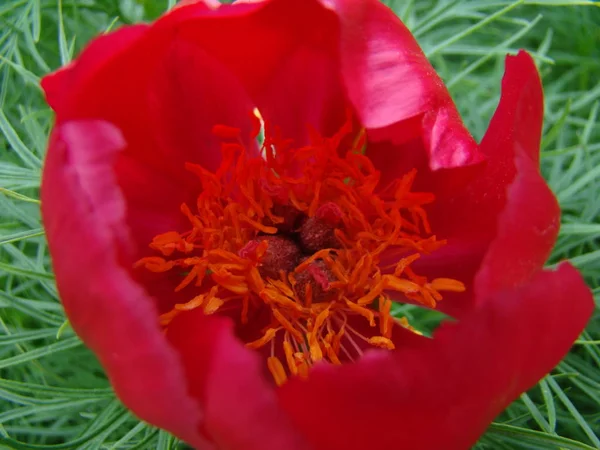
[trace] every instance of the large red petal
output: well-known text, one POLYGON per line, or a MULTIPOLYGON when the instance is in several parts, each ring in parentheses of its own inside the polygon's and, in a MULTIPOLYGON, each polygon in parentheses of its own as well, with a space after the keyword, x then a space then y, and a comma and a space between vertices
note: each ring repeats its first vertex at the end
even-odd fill
POLYGON ((317 0, 292 1, 288 0, 273 0, 261 2, 238 2, 233 5, 222 5, 214 10, 198 9, 194 3, 178 9, 161 20, 161 26, 177 28, 179 36, 203 48, 226 66, 241 81, 267 122, 280 128, 284 137, 293 139, 298 146, 308 142, 308 125, 327 135, 331 134, 343 123, 347 102, 340 75, 337 48, 338 25, 334 14, 321 6, 317 0))
MULTIPOLYGON (((259 153, 252 135, 253 122, 251 116, 254 105, 243 87, 235 76, 224 66, 199 46, 180 37, 175 33, 171 38, 168 50, 150 77, 149 88, 145 98, 149 111, 149 125, 167 163, 175 162, 181 169, 186 162, 198 163, 210 170, 215 170, 220 166, 222 138, 215 136, 212 131, 215 125, 223 125, 240 129, 240 137, 250 155, 259 153)), ((194 184, 198 186, 198 180, 194 176, 194 184)))
POLYGON ((348 105, 339 74, 339 68, 334 58, 321 49, 312 48, 300 44, 284 60, 257 101, 262 114, 267 121, 279 127, 283 137, 292 139, 296 147, 310 143, 309 127, 316 129, 322 136, 333 136, 344 122, 348 105))
POLYGON ((358 364, 339 367, 324 366, 314 369, 307 381, 293 380, 279 390, 282 403, 298 427, 302 428, 316 449, 343 448, 347 450, 403 448, 414 450, 464 450, 471 447, 493 419, 522 392, 530 388, 564 356, 585 325, 593 310, 593 299, 581 276, 567 263, 554 272, 538 272, 529 283, 514 289, 496 293, 457 323, 445 323, 434 335, 434 339, 401 348, 392 353, 368 353, 358 364))
POLYGON ((537 164, 522 153, 516 159, 518 176, 508 189, 508 201, 499 218, 496 236, 487 251, 475 280, 475 295, 482 300, 491 292, 519 285, 529 279, 546 261, 556 240, 560 224, 560 208, 555 197, 539 173, 537 164))
POLYGON ((280 407, 272 385, 267 382, 262 369, 264 362, 258 353, 248 350, 233 334, 231 321, 227 318, 204 315, 199 309, 178 316, 170 325, 167 334, 169 340, 181 354, 191 394, 198 398, 205 410, 206 417, 203 426, 204 433, 212 438, 220 449, 241 450, 303 450, 308 448, 301 434, 291 426, 290 421, 280 407))
MULTIPOLYGON (((306 141, 306 128, 309 124, 324 134, 331 134, 343 121, 347 103, 346 92, 364 125, 371 129, 381 129, 394 125, 393 139, 405 142, 418 135, 423 143, 420 151, 429 156, 429 165, 433 170, 470 164, 481 159, 475 143, 463 125, 448 92, 408 30, 390 9, 375 0, 347 1, 308 0, 300 2, 292 0, 272 0, 261 2, 238 2, 211 10, 198 8, 193 4, 180 8, 162 20, 163 27, 176 26, 181 36, 201 46, 227 66, 240 79, 267 120, 281 127, 284 135, 302 143, 306 141)), ((385 152, 386 159, 395 162, 405 156, 400 152, 385 152)), ((396 175, 394 164, 380 165, 385 174, 396 175)))
POLYGON ((426 113, 442 105, 451 105, 452 101, 442 83, 411 33, 390 9, 378 1, 372 0, 349 1, 341 0, 323 0, 325 5, 335 11, 341 24, 340 46, 343 75, 351 98, 357 109, 362 123, 368 128, 382 128, 426 113))
POLYGON ((71 324, 81 338, 96 354, 105 368, 119 398, 140 418, 170 431, 199 448, 211 448, 196 430, 203 416, 195 401, 187 395, 184 372, 173 349, 166 342, 158 326, 157 312, 151 299, 142 288, 129 277, 129 268, 121 265, 131 248, 129 230, 125 222, 126 204, 118 187, 112 167, 118 151, 126 145, 120 132, 113 126, 103 121, 75 121, 63 123, 53 131, 46 161, 41 192, 43 217, 60 295, 71 324))
MULTIPOLYGON (((115 31, 101 35, 94 39, 76 59, 66 66, 42 78, 41 84, 49 104, 56 113, 58 121, 70 119, 76 111, 72 111, 73 103, 80 94, 80 90, 95 78, 98 72, 111 65, 117 63, 124 53, 131 52, 133 48, 139 45, 144 39, 148 39, 148 31, 151 25, 143 24, 131 26, 124 26, 115 31)), ((212 0, 199 0, 193 2, 196 11, 213 10, 215 6, 212 0)), ((159 45, 145 55, 147 57, 159 56, 164 47, 159 45)), ((144 70, 144 66, 136 63, 143 62, 143 58, 132 61, 134 68, 136 64, 138 69, 131 74, 137 75, 144 70)), ((129 73, 122 73, 126 78, 129 73)))
POLYGON ((200 189, 200 180, 185 169, 185 162, 197 163, 210 170, 216 170, 220 164, 222 140, 212 133, 213 126, 219 124, 239 128, 242 140, 249 154, 258 153, 256 142, 251 138, 252 122, 250 116, 253 106, 244 90, 235 77, 211 56, 206 54, 202 49, 178 37, 174 37, 160 64, 151 75, 148 92, 143 100, 148 112, 139 120, 149 127, 148 133, 153 137, 154 149, 138 149, 131 145, 123 155, 117 168, 120 183, 131 206, 127 221, 136 232, 135 238, 141 250, 146 250, 148 244, 155 235, 171 230, 187 231, 190 222, 183 224, 184 216, 180 212, 180 206, 184 201, 192 208, 200 189), (158 180, 164 179, 167 166, 172 168, 166 173, 179 174, 174 184, 180 192, 167 189, 160 193, 160 187, 150 187, 154 177, 158 180), (152 151, 159 153, 152 158, 162 158, 162 164, 156 167, 137 157, 152 151), (131 178, 131 172, 138 171, 139 176, 131 178))
POLYGON ((113 33, 101 35, 92 41, 82 55, 68 65, 46 76, 40 82, 46 96, 46 100, 59 117, 68 117, 69 113, 67 109, 71 100, 71 96, 75 94, 75 87, 91 77, 102 67, 132 46, 145 35, 148 25, 142 24, 121 28, 113 33))
MULTIPOLYGON (((133 92, 144 88, 147 77, 133 66, 151 71, 174 35, 204 49, 235 74, 268 121, 282 128, 283 135, 295 139, 299 145, 306 142, 308 124, 327 136, 342 124, 347 104, 346 91, 366 128, 382 129, 393 125, 392 140, 404 142, 418 136, 423 146, 418 151, 427 154, 431 170, 467 165, 480 160, 476 145, 462 124, 450 96, 410 33, 389 8, 374 0, 364 0, 357 2, 307 0, 302 2, 287 0, 272 0, 214 7, 198 2, 180 7, 157 22, 136 46, 137 50, 123 51, 129 65, 121 60, 119 73, 134 73, 137 77, 133 92)), ((400 151, 391 152, 386 147, 382 151, 389 162, 380 166, 385 175, 397 176, 397 163, 407 156, 400 151)), ((117 92, 123 92, 121 80, 103 74, 117 92)), ((374 144, 371 153, 377 160, 378 147, 374 144)), ((97 89, 100 97, 110 92, 106 89, 97 89)), ((114 122, 127 132, 124 126, 113 117, 108 117, 114 122)))
POLYGON ((487 169, 460 194, 444 202, 437 202, 431 212, 437 230, 442 234, 450 236, 482 236, 488 239, 495 234, 498 216, 506 204, 508 186, 513 182, 517 173, 516 158, 522 155, 528 158, 535 168, 538 163, 543 116, 543 92, 538 72, 532 59, 526 52, 522 51, 516 56, 507 56, 505 73, 502 83, 502 92, 500 102, 480 146, 487 159, 487 169))
MULTIPOLYGON (((433 203, 429 212, 432 228, 437 235, 448 239, 448 246, 421 262, 422 270, 433 276, 451 276, 466 282, 473 294, 472 280, 492 240, 498 236, 498 245, 493 250, 484 265, 491 265, 480 275, 487 278, 491 288, 515 285, 526 279, 545 262, 555 241, 559 225, 560 210, 555 198, 539 172, 538 161, 543 112, 543 91, 535 63, 525 51, 515 56, 507 56, 506 70, 502 85, 502 97, 480 147, 488 159, 485 170, 463 190, 433 203)), ((439 306, 454 315, 460 315, 462 310, 471 306, 474 295, 451 296, 439 306)))
MULTIPOLYGON (((199 47, 180 38, 175 28, 168 28, 157 25, 125 28, 95 39, 71 65, 44 79, 43 84, 49 101, 56 109, 58 123, 68 120, 86 118, 102 119, 115 124, 122 132, 128 145, 125 155, 144 165, 169 177, 183 186, 193 178, 184 168, 184 163, 191 162, 201 164, 210 169, 216 169, 220 161, 220 140, 210 132, 215 124, 223 124, 240 128, 250 151, 255 151, 255 144, 247 138, 252 128, 250 114, 254 106, 240 83, 225 67, 199 47)), ((198 4, 194 8, 204 10, 205 6, 198 4)))
POLYGON ((43 84, 49 100, 56 110, 58 123, 75 118, 99 118, 115 124, 123 133, 127 146, 114 163, 118 182, 127 200, 127 222, 134 231, 133 238, 137 245, 137 257, 141 257, 153 236, 173 229, 183 231, 183 216, 178 209, 183 201, 194 203, 200 184, 198 179, 184 168, 186 162, 199 163, 209 169, 216 169, 221 159, 220 140, 211 133, 214 125, 223 124, 240 128, 249 152, 256 152, 256 143, 248 137, 253 126, 250 116, 253 106, 242 86, 228 70, 200 48, 178 37, 173 31, 155 26, 150 28, 143 26, 123 29, 95 40, 72 65, 44 79, 43 84))
POLYGON ((447 90, 410 32, 389 8, 375 0, 364 0, 351 2, 340 0, 322 1, 338 14, 341 26, 340 46, 342 74, 351 100, 363 125, 370 130, 367 152, 381 171, 384 182, 395 178, 405 172, 405 160, 413 161, 416 155, 408 152, 415 152, 427 160, 427 168, 434 170, 469 165, 482 160, 476 144, 463 124, 447 90), (420 145, 405 149, 402 145, 416 138, 420 145))

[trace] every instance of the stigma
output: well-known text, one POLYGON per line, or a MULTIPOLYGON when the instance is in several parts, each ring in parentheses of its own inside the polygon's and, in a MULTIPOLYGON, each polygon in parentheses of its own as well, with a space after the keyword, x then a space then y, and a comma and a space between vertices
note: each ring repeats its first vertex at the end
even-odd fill
MULTIPOLYGON (((446 243, 432 234, 425 207, 435 199, 431 193, 413 192, 416 170, 403 174, 390 185, 380 186, 380 174, 364 152, 365 130, 354 132, 349 119, 335 135, 326 138, 312 133, 310 145, 296 148, 267 127, 261 152, 251 153, 242 142, 240 129, 218 125, 212 131, 221 138, 222 163, 214 173, 199 165, 186 164, 186 168, 196 176, 201 190, 195 205, 182 204, 181 212, 190 223, 186 230, 167 230, 153 239, 149 246, 156 254, 141 259, 135 265, 153 272, 175 272, 179 276, 173 291, 189 292, 189 302, 176 304, 160 316, 160 325, 168 329, 177 316, 198 308, 206 314, 221 314, 233 318, 246 346, 260 353, 275 383, 281 386, 290 376, 307 377, 312 366, 321 363, 339 364, 357 360, 368 348, 395 349, 394 327, 414 330, 404 318, 396 319, 391 315, 392 298, 435 308, 444 291, 461 292, 466 288, 460 281, 447 278, 428 279, 416 273, 411 266, 420 256, 434 252, 446 243)), ((256 126, 253 139, 261 126, 256 126)))

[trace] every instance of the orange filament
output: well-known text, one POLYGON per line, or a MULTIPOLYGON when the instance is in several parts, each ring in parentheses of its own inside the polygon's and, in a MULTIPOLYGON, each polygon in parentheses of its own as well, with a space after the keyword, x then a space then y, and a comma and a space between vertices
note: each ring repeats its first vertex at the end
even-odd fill
POLYGON ((179 314, 200 307, 205 314, 238 311, 241 325, 249 325, 256 310, 267 308, 270 321, 247 347, 268 353, 266 364, 277 386, 285 383, 289 376, 307 377, 311 365, 321 361, 337 364, 360 357, 364 348, 371 347, 393 350, 392 332, 396 325, 417 332, 403 319, 395 319, 391 313, 391 295, 432 308, 442 299, 442 291, 461 292, 466 288, 460 281, 444 278, 429 280, 414 273, 410 265, 421 256, 435 251, 446 243, 432 235, 424 206, 434 200, 432 193, 411 192, 417 171, 410 171, 385 189, 378 189, 380 174, 362 152, 365 142, 364 130, 353 137, 349 121, 335 136, 328 138, 313 135, 311 145, 296 149, 290 148, 290 143, 267 132, 260 156, 252 156, 242 143, 240 129, 218 125, 212 131, 223 140, 221 167, 213 173, 198 165, 186 164, 187 168, 199 178, 202 190, 197 199, 196 211, 184 204, 180 209, 190 222, 189 230, 182 233, 170 231, 155 237, 149 247, 163 255, 143 258, 135 264, 153 272, 179 271, 181 279, 174 290, 190 292, 190 302, 175 305, 160 317, 161 326, 168 327, 179 314), (315 251, 304 251, 292 270, 272 270, 265 276, 266 261, 276 249, 277 241, 261 240, 261 236, 297 237, 299 226, 288 217, 298 217, 305 222, 310 218, 318 218, 322 230, 308 230, 319 243, 318 231, 330 232, 325 245, 315 251), (362 321, 372 331, 367 337, 351 325, 362 321), (392 266, 381 266, 388 255, 401 255, 392 266))

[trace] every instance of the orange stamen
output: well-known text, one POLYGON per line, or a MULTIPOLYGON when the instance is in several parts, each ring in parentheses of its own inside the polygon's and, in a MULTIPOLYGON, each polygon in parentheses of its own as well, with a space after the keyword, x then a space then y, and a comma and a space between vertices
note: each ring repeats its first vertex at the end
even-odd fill
POLYGON ((329 340, 324 340, 323 343, 327 356, 331 363, 338 365, 342 364, 335 350, 332 346, 329 341, 330 340, 332 339, 332 335, 327 335, 329 336, 329 340))
POLYGON ((370 290, 367 294, 357 300, 356 303, 361 306, 369 305, 375 301, 379 297, 383 291, 384 287, 384 283, 378 283, 375 287, 370 290))
POLYGON ((372 345, 389 350, 394 350, 395 346, 391 340, 387 338, 380 336, 375 336, 368 339, 368 342, 372 345))
POLYGON ((445 278, 435 278, 430 284, 431 288, 437 291, 465 292, 466 288, 465 285, 461 282, 457 280, 445 278))
POLYGON ((246 216, 240 214, 239 219, 242 221, 247 223, 258 230, 264 233, 269 234, 274 234, 277 232, 277 228, 269 226, 266 226, 257 221, 253 220, 246 216))
POLYGON ((235 319, 253 335, 260 331, 260 337, 245 344, 250 350, 271 346, 271 355, 265 362, 276 384, 281 386, 289 376, 307 377, 311 366, 319 361, 338 364, 359 358, 365 345, 392 351, 395 346, 392 337, 395 327, 401 326, 418 333, 405 319, 394 319, 390 293, 433 309, 446 292, 460 293, 466 289, 462 282, 448 278, 429 279, 413 271, 413 263, 422 256, 434 252, 446 243, 433 235, 425 207, 435 199, 431 193, 411 191, 418 173, 413 169, 387 186, 379 186, 380 175, 364 150, 367 140, 364 128, 353 135, 351 117, 332 138, 324 138, 312 130, 310 144, 296 149, 254 111, 250 116, 253 124, 249 139, 256 138, 264 125, 264 143, 258 158, 244 147, 241 128, 215 125, 212 132, 223 140, 221 165, 215 172, 187 162, 184 167, 198 178, 200 193, 194 205, 181 204, 181 214, 190 223, 186 232, 168 231, 156 236, 149 245, 156 255, 143 258, 133 265, 155 273, 171 272, 178 278, 172 289, 179 292, 190 292, 189 301, 175 305, 159 317, 160 326, 168 327, 177 316, 198 308, 206 314, 224 314, 235 319), (262 237, 282 237, 292 242, 292 253, 275 251, 262 237), (359 332, 365 328, 353 325, 358 319, 370 324, 366 336, 359 332), (267 317, 267 326, 252 324, 253 317, 267 317), (307 223, 320 226, 306 235, 307 223), (279 346, 280 359, 275 356, 275 346, 279 346))
POLYGON ((375 326, 374 317, 375 317, 373 311, 369 309, 363 307, 346 299, 346 304, 349 309, 354 312, 366 318, 369 322, 369 326, 375 326))
POLYGON ((294 360, 294 355, 292 347, 289 341, 285 340, 283 343, 283 347, 286 358, 286 360, 288 367, 290 371, 293 375, 297 375, 298 374, 298 370, 295 359, 294 360))
POLYGON ((290 309, 294 309, 297 311, 302 312, 303 310, 302 306, 297 303, 292 299, 288 297, 281 292, 276 289, 265 289, 261 291, 260 296, 266 303, 272 303, 280 305, 278 306, 286 307, 290 309))
POLYGON ((281 325, 284 328, 296 339, 296 341, 300 343, 304 341, 304 337, 302 333, 297 329, 294 326, 279 310, 273 308, 272 312, 274 317, 281 325))
POLYGON ((281 386, 283 384, 287 381, 287 376, 284 368, 280 360, 276 357, 268 357, 267 360, 267 366, 273 377, 277 386, 281 386))
POLYGON ((308 332, 307 337, 309 342, 309 346, 311 359, 313 363, 319 361, 323 359, 323 354, 321 349, 320 344, 314 334, 315 333, 308 332))
POLYGON ((273 328, 268 328, 262 337, 254 341, 248 343, 247 342, 246 347, 253 349, 257 349, 260 348, 272 340, 275 336, 278 330, 277 330, 273 328))
POLYGON ((250 299, 248 294, 242 298, 242 305, 241 320, 242 324, 247 324, 248 322, 248 315, 250 299))
POLYGON ((306 378, 308 377, 308 373, 309 365, 303 353, 296 353, 295 352, 294 357, 296 360, 296 364, 298 372, 298 376, 302 378, 306 378))
POLYGON ((134 268, 143 267, 152 272, 160 273, 161 272, 165 272, 170 270, 176 265, 176 261, 167 261, 160 257, 146 257, 139 260, 134 264, 134 268))
POLYGON ((420 286, 414 282, 404 279, 399 278, 395 276, 388 275, 384 275, 383 278, 384 288, 388 290, 392 290, 404 293, 406 294, 419 292, 420 286))

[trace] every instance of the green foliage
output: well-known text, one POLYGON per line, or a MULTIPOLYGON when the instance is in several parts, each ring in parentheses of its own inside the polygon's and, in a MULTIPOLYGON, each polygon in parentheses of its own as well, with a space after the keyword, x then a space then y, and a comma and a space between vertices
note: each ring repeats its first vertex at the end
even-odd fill
MULTIPOLYGON (((174 449, 182 446, 169 435, 138 421, 118 403, 96 359, 71 331, 58 301, 38 210, 41 169, 52 116, 39 87, 39 78, 71 60, 95 34, 141 19, 150 20, 175 3, 171 0, 3 0, 0 7, 0 447, 24 449, 174 449)), ((568 258, 580 268, 598 298, 600 282, 600 128, 598 122, 600 99, 600 8, 591 1, 387 0, 414 33, 448 86, 470 130, 480 139, 498 102, 504 55, 525 48, 533 54, 542 73, 546 94, 546 117, 543 144, 542 168, 563 209, 563 227, 550 264, 568 258)), ((560 366, 500 416, 475 448, 479 449, 600 449, 600 321, 597 313, 586 331, 560 366)), ((440 317, 401 306, 396 313, 419 318, 425 329, 432 330, 440 317)))

